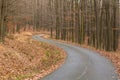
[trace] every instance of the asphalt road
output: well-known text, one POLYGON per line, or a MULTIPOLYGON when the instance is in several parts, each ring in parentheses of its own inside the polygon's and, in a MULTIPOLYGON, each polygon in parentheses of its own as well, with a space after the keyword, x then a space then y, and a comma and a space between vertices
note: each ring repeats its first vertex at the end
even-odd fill
POLYGON ((113 65, 110 60, 106 59, 106 58, 101 56, 95 52, 87 49, 72 45, 63 43, 62 42, 58 42, 53 40, 48 40, 43 38, 38 35, 34 36, 33 38, 43 42, 51 43, 49 44, 55 45, 65 50, 67 54, 67 57, 65 62, 59 69, 52 73, 48 75, 42 79, 40 80, 118 80, 117 75, 116 73, 115 75, 115 70, 113 65))

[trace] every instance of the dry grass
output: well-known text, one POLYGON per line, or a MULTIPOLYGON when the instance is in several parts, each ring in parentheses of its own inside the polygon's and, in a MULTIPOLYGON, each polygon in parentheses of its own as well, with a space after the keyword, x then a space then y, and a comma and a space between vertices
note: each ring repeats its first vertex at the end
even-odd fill
POLYGON ((57 68, 60 66, 57 66, 63 63, 65 56, 64 51, 54 46, 47 44, 48 43, 39 42, 30 38, 32 34, 28 32, 24 32, 24 33, 12 35, 8 35, 4 44, 5 45, 0 45, 0 76, 0 80, 23 80, 27 78, 27 79, 36 80, 41 77, 42 77, 51 72, 57 68), (48 72, 45 71, 47 70, 48 72), (36 76, 37 74, 37 78, 36 76))

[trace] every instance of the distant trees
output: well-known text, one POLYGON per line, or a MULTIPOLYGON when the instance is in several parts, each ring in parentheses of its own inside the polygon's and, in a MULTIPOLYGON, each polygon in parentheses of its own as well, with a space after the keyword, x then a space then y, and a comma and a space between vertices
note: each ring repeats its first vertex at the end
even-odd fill
POLYGON ((6 26, 5 22, 6 24, 7 11, 7 2, 9 1, 5 0, 1 0, 0 3, 0 42, 3 41, 6 34, 6 29, 5 24, 6 26))
POLYGON ((20 32, 20 28, 21 29, 25 30, 27 27, 27 25, 32 23, 31 18, 32 20, 32 14, 33 16, 32 11, 33 13, 32 9, 31 11, 29 10, 33 8, 29 7, 30 3, 29 5, 30 1, 28 3, 27 0, 23 0, 22 2, 18 0, 0 0, 0 42, 3 42, 6 35, 10 33, 20 32))
POLYGON ((75 42, 82 44, 84 44, 86 39, 88 38, 88 44, 97 48, 102 49, 109 51, 114 51, 117 49, 118 45, 118 25, 119 24, 117 20, 119 20, 117 16, 118 16, 119 10, 119 5, 118 7, 119 0, 67 0, 62 2, 64 3, 61 4, 59 3, 63 1, 61 0, 56 0, 55 6, 56 10, 56 39, 60 39, 67 40, 75 42), (62 19, 63 23, 59 21, 62 19), (63 15, 60 15, 60 13, 63 13, 63 15), (64 7, 61 7, 62 6, 64 7))
POLYGON ((119 27, 119 10, 120 6, 118 4, 120 1, 118 0, 33 0, 7 0, 0 0, 0 41, 3 41, 6 34, 8 33, 12 33, 19 32, 22 30, 30 30, 30 29, 39 31, 42 30, 46 30, 51 32, 51 37, 55 37, 56 39, 60 39, 75 42, 81 44, 85 44, 85 43, 91 46, 95 47, 99 49, 103 49, 109 51, 114 51, 117 49, 118 45, 118 41, 119 33, 118 35, 119 27))

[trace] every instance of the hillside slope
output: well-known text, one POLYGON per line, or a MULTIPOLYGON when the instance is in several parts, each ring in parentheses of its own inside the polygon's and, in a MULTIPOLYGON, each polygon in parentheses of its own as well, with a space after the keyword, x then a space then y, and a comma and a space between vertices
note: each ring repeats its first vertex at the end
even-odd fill
POLYGON ((0 76, 0 80, 22 80, 26 79, 38 80, 36 79, 44 76, 48 74, 60 66, 64 61, 65 56, 64 51, 59 48, 56 47, 48 44, 46 43, 36 41, 31 38, 32 34, 27 32, 24 32, 24 33, 12 35, 8 35, 5 41, 5 43, 0 45, 0 76))

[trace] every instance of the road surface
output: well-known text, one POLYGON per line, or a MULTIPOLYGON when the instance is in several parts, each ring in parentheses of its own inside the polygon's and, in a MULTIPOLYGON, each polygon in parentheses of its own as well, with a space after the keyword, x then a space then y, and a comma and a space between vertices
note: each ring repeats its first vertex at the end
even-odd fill
POLYGON ((48 40, 43 38, 38 35, 34 36, 33 38, 43 42, 51 43, 49 44, 55 45, 65 50, 67 54, 67 57, 65 62, 59 69, 43 78, 44 79, 39 79, 42 80, 118 80, 117 75, 116 73, 115 75, 115 70, 113 65, 110 60, 106 59, 106 58, 101 56, 97 53, 93 51, 87 49, 72 45, 63 43, 62 42, 58 42, 53 40, 48 40))

